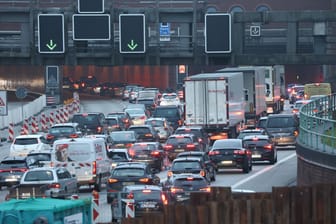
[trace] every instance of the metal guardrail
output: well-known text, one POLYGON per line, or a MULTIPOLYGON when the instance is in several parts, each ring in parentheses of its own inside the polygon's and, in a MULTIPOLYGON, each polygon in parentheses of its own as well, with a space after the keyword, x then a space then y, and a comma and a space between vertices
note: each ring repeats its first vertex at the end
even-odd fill
POLYGON ((313 101, 303 106, 300 111, 300 133, 298 139, 299 143, 309 148, 319 151, 332 154, 336 153, 336 94, 334 94, 313 101))

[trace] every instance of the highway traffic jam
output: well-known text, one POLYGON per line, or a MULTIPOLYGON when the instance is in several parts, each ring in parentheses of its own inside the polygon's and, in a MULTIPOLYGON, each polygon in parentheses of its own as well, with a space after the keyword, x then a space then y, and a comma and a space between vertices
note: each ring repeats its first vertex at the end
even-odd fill
MULTIPOLYGON (((15 198, 42 197, 68 199, 73 197, 89 187, 89 191, 101 192, 100 196, 105 198, 111 212, 111 220, 117 222, 126 216, 125 202, 131 199, 134 204, 134 216, 136 217, 148 212, 162 212, 165 205, 172 203, 187 204, 192 192, 200 192, 209 193, 216 180, 232 173, 248 174, 258 162, 274 166, 278 161, 278 150, 283 149, 294 151, 299 128, 299 118, 292 112, 284 112, 284 99, 280 97, 286 89, 273 79, 279 75, 264 75, 282 69, 269 66, 227 68, 213 73, 198 74, 185 79, 183 93, 174 91, 161 91, 156 88, 137 85, 125 85, 116 100, 120 105, 124 105, 123 109, 117 110, 91 112, 82 110, 72 115, 67 122, 57 123, 50 127, 46 133, 28 134, 16 136, 10 146, 9 155, 0 162, 0 187, 7 187, 6 201, 15 198)), ((82 89, 80 94, 98 94, 88 84, 87 89, 82 89)))

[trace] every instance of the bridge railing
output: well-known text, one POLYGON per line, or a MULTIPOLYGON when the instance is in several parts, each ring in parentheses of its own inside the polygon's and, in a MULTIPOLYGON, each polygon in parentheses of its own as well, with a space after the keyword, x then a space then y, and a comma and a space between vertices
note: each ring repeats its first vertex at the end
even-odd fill
POLYGON ((313 101, 305 105, 301 108, 300 115, 300 132, 298 140, 303 145, 311 149, 327 153, 336 154, 336 108, 336 93, 313 101))

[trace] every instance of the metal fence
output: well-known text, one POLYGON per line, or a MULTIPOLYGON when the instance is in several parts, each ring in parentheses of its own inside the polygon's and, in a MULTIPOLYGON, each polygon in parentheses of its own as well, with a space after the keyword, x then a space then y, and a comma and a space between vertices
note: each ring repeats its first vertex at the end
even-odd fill
POLYGON ((336 120, 335 122, 336 114, 335 108, 336 106, 336 94, 327 96, 313 101, 305 105, 301 108, 300 115, 300 132, 298 140, 302 145, 315 150, 323 152, 332 154, 336 153, 336 120))

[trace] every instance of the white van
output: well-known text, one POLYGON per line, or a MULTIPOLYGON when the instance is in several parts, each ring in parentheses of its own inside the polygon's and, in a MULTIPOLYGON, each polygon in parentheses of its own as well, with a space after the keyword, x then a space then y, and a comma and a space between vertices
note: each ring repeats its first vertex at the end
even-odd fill
POLYGON ((103 138, 76 138, 74 139, 66 139, 56 140, 53 145, 52 160, 53 166, 58 167, 60 166, 65 167, 71 172, 69 173, 76 175, 78 182, 79 186, 86 185, 94 186, 95 190, 100 191, 102 186, 102 183, 106 183, 110 173, 111 162, 107 155, 106 147, 105 142, 103 138))

